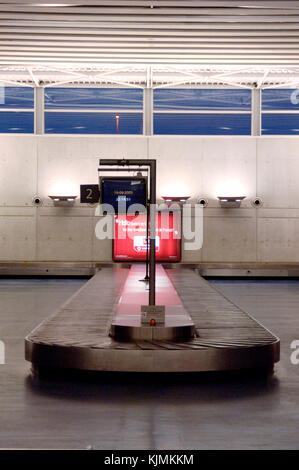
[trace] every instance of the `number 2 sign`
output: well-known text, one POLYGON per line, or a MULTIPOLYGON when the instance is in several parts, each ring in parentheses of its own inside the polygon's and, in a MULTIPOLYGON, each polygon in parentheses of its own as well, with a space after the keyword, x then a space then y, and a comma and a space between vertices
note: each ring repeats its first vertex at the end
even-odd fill
POLYGON ((98 203, 100 195, 99 190, 99 186, 96 184, 91 184, 89 185, 80 185, 80 202, 83 203, 98 203))

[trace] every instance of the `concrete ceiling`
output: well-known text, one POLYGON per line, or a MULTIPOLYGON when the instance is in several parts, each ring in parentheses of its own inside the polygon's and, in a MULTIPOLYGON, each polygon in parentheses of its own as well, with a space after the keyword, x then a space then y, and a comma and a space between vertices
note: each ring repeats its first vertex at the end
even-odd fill
MULTIPOLYGON (((25 66, 31 75, 42 68, 44 73, 54 67, 73 72, 92 70, 103 73, 120 66, 136 70, 143 69, 148 76, 150 67, 155 70, 171 67, 173 72, 179 68, 194 74, 211 70, 223 73, 230 71, 253 69, 257 70, 256 78, 259 82, 265 76, 278 69, 293 70, 294 77, 298 76, 299 64, 299 1, 245 0, 240 1, 140 0, 108 0, 104 1, 86 0, 56 0, 39 2, 22 0, 0 1, 0 80, 2 71, 21 71, 15 66, 25 66)), ((59 79, 65 79, 62 74, 59 79)))

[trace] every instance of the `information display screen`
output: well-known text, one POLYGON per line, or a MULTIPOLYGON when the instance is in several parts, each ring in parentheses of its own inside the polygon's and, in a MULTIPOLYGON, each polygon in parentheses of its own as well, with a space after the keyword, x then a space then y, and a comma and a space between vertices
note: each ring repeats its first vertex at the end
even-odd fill
MULTIPOLYGON (((140 215, 136 216, 130 215, 125 216, 114 216, 113 261, 146 261, 146 215, 140 215)), ((157 213, 156 222, 156 261, 174 261, 179 262, 181 259, 181 244, 180 231, 181 215, 179 211, 166 214, 162 212, 157 213)))
POLYGON ((111 177, 107 178, 103 177, 100 180, 100 200, 101 204, 108 204, 112 206, 116 214, 120 213, 126 213, 132 204, 140 204, 146 206, 147 189, 146 178, 132 177, 111 177))

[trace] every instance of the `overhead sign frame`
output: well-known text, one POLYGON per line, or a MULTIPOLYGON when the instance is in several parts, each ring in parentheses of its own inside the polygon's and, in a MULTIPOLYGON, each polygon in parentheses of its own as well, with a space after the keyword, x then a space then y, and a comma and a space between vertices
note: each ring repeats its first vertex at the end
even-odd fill
POLYGON ((100 203, 112 206, 115 214, 119 214, 119 209, 121 209, 121 213, 127 213, 130 206, 134 204, 138 204, 144 206, 144 212, 145 214, 148 197, 148 184, 146 176, 99 176, 100 203), (142 188, 137 188, 138 181, 142 183, 142 188), (137 194, 136 189, 141 189, 141 194, 137 194), (121 197, 123 203, 121 205, 121 197))

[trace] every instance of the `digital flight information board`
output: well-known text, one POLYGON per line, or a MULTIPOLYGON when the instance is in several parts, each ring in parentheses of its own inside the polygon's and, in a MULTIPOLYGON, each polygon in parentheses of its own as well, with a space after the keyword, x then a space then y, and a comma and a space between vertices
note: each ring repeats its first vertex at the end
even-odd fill
POLYGON ((146 207, 147 193, 147 179, 143 177, 100 177, 100 200, 101 204, 108 204, 112 206, 116 214, 120 213, 126 213, 132 204, 140 204, 146 207))
MULTIPOLYGON (((114 216, 113 260, 118 262, 121 261, 146 261, 146 214, 137 215, 114 216)), ((161 212, 157 213, 156 222, 156 260, 159 261, 179 262, 181 259, 181 243, 180 234, 181 214, 178 210, 177 212, 169 212, 167 217, 161 212)))

